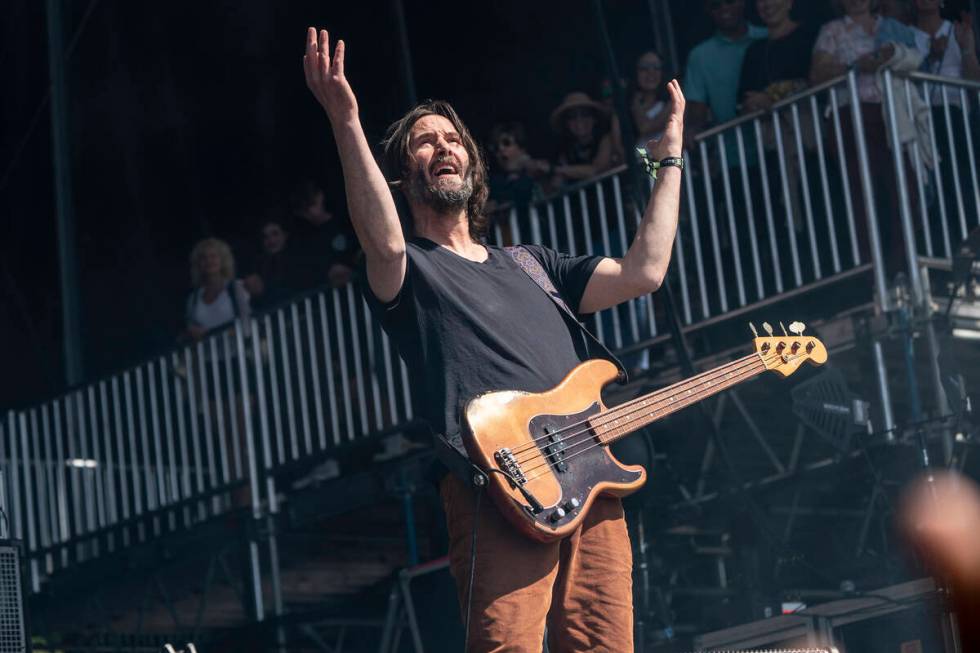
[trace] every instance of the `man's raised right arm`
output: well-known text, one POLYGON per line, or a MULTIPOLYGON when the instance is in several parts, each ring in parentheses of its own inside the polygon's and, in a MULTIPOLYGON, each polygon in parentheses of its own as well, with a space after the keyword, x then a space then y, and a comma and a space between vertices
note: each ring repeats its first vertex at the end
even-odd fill
POLYGON ((387 302, 396 297, 403 283, 406 269, 405 240, 390 189, 374 158, 360 123, 356 98, 344 74, 344 42, 339 40, 331 60, 327 30, 316 31, 312 26, 308 31, 304 67, 307 85, 327 113, 338 148, 343 169, 347 199, 352 223, 365 254, 369 286, 380 301, 387 302))

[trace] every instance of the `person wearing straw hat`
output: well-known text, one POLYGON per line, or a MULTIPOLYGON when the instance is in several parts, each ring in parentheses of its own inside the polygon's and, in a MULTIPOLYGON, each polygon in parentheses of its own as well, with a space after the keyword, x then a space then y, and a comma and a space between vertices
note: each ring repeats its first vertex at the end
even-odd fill
MULTIPOLYGON (((366 267, 364 298, 403 357, 413 384, 414 414, 429 423, 439 442, 450 443, 459 430, 459 407, 475 395, 494 390, 539 392, 554 387, 590 353, 576 315, 592 314, 659 289, 669 264, 679 215, 682 168, 684 97, 676 80, 670 83, 670 116, 662 138, 646 145, 658 177, 631 246, 622 258, 585 255, 571 256, 540 246, 524 245, 519 252, 486 244, 487 173, 480 149, 454 109, 445 101, 427 101, 413 108, 389 127, 379 167, 360 124, 357 100, 344 73, 344 41, 331 52, 328 33, 309 28, 304 63, 307 85, 327 114, 342 163, 352 223, 363 248, 366 267), (391 188, 398 190, 408 208, 400 217, 391 188)), ((463 479, 473 474, 462 455, 464 471, 458 476, 443 470, 440 487, 449 535, 449 557, 468 634, 467 652, 540 652, 547 624, 550 651, 620 653, 633 650, 632 555, 621 500, 603 496, 592 503, 581 527, 559 542, 541 543, 519 534, 492 503, 482 503, 463 479)), ((601 112, 588 97, 570 96, 554 114, 558 125, 575 109, 601 112)))
POLYGON ((623 158, 622 152, 617 152, 610 131, 610 111, 606 106, 591 99, 585 92, 575 91, 567 95, 559 106, 555 108, 550 117, 551 127, 560 136, 558 164, 555 168, 555 175, 559 184, 587 179, 595 176, 622 162, 623 158))

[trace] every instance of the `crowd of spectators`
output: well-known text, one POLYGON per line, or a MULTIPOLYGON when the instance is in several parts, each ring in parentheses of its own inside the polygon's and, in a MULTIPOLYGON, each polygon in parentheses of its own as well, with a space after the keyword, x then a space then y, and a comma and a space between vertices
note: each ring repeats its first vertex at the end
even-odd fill
MULTIPOLYGON (((688 103, 688 144, 697 133, 746 114, 767 110, 780 100, 854 69, 858 74, 858 89, 871 169, 893 177, 880 86, 875 74, 883 67, 923 71, 950 77, 980 80, 971 14, 943 18, 943 0, 833 0, 839 17, 821 25, 795 20, 794 0, 754 0, 761 26, 748 21, 746 0, 703 0, 703 7, 715 32, 692 49, 680 74, 688 103)), ((619 118, 613 108, 614 82, 605 79, 596 100, 583 90, 571 90, 548 116, 555 148, 549 157, 529 153, 526 126, 519 121, 494 124, 483 144, 489 154, 490 212, 509 205, 521 207, 568 186, 597 176, 624 163, 634 148, 660 136, 667 116, 666 84, 673 76, 661 54, 651 48, 636 57, 627 80, 621 80, 636 142, 624 147, 619 118)), ((323 190, 310 182, 298 186, 283 209, 266 217, 254 236, 261 246, 240 279, 235 276, 235 262, 229 245, 213 238, 199 242, 191 256, 192 292, 187 301, 186 334, 194 339, 252 309, 263 309, 282 303, 297 293, 323 286, 341 287, 349 282, 359 257, 351 225, 326 208, 323 190)), ((891 177, 884 182, 882 231, 885 250, 898 244, 896 181, 891 177)), ((725 141, 728 166, 754 165, 759 154, 752 146, 736 153, 733 138, 725 141)), ((963 129, 957 97, 948 101, 953 128, 963 129)), ((943 108, 934 109, 937 130, 945 127, 947 117, 943 108)), ((859 245, 866 248, 865 220, 857 219, 859 245)), ((850 138, 841 154, 852 162, 857 157, 850 138)), ((841 112, 842 128, 850 129, 850 112, 841 112)), ((850 179, 852 189, 860 180, 850 179)))
POLYGON ((349 222, 326 207, 324 190, 308 180, 302 183, 290 194, 288 206, 274 209, 258 222, 253 236, 256 253, 251 254, 253 248, 243 247, 246 273, 240 276, 236 274, 236 258, 229 243, 217 238, 204 238, 193 247, 190 257, 191 291, 187 299, 183 336, 192 340, 199 340, 210 331, 250 315, 253 310, 264 310, 283 303, 301 293, 324 287, 342 287, 350 282, 361 252, 349 222))

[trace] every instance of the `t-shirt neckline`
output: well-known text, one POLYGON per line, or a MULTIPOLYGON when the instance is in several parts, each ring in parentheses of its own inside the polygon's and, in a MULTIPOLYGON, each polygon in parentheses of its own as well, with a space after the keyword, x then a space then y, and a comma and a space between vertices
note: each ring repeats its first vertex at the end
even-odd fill
POLYGON ((452 250, 430 239, 423 236, 416 236, 415 240, 424 242, 429 244, 440 250, 445 252, 458 259, 467 263, 480 266, 490 264, 495 258, 489 245, 482 244, 487 253, 487 258, 482 261, 475 261, 459 254, 452 250))

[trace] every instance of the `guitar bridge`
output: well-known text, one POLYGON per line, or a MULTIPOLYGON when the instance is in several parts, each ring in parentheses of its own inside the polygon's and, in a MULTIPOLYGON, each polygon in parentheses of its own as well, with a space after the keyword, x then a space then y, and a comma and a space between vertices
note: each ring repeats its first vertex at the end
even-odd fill
POLYGON ((506 472, 511 479, 512 483, 515 482, 522 485, 526 483, 527 479, 513 453, 509 448, 502 448, 494 453, 495 460, 502 471, 506 472))

